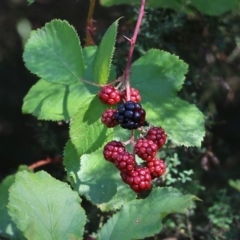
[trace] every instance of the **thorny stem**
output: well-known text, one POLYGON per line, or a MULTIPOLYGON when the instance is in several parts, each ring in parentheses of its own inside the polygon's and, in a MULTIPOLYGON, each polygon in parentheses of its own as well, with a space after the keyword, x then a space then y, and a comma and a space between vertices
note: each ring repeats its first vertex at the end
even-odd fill
POLYGON ((139 12, 138 19, 135 28, 134 33, 131 39, 129 39, 130 44, 130 48, 129 50, 127 62, 125 70, 124 77, 126 82, 127 100, 130 100, 130 80, 129 78, 130 74, 130 70, 132 59, 132 57, 136 41, 138 35, 142 20, 144 13, 145 4, 145 0, 142 0, 141 2, 141 6, 139 12))

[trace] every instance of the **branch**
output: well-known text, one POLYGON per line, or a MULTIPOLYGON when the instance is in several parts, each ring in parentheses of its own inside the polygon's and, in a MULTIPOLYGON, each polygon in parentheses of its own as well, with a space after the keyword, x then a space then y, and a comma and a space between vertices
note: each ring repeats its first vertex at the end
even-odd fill
POLYGON ((127 100, 130 100, 130 80, 129 78, 130 74, 130 70, 132 59, 132 57, 136 41, 138 35, 142 20, 144 13, 145 4, 145 0, 142 0, 141 5, 139 12, 138 19, 135 28, 134 33, 131 39, 129 39, 130 44, 130 48, 129 50, 127 62, 125 70, 124 77, 126 82, 127 100))
POLYGON ((61 162, 62 160, 62 158, 60 157, 56 157, 52 158, 48 157, 46 159, 42 160, 40 160, 28 166, 29 169, 33 170, 42 166, 53 163, 61 162))

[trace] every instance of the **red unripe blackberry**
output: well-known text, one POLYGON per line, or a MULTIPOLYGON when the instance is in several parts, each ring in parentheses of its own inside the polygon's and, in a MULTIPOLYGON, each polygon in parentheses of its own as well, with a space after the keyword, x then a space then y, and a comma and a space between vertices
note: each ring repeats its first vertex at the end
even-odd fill
POLYGON ((135 192, 139 193, 145 190, 147 190, 151 188, 151 176, 149 172, 148 168, 144 167, 137 167, 133 172, 129 173, 122 173, 121 171, 121 176, 122 180, 132 188, 135 192))
POLYGON ((106 104, 113 105, 119 102, 120 100, 120 94, 119 90, 114 87, 110 85, 105 85, 107 86, 103 86, 101 90, 98 93, 98 95, 101 101, 106 104))
POLYGON ((107 161, 114 162, 117 155, 118 155, 122 152, 125 152, 125 148, 123 144, 121 143, 123 142, 115 141, 115 140, 108 143, 104 146, 103 153, 104 157, 107 161))
POLYGON ((118 110, 112 109, 106 109, 106 110, 102 115, 101 119, 102 123, 106 125, 109 129, 110 128, 117 126, 119 123, 115 120, 114 115, 117 111, 118 110))
MULTIPOLYGON (((136 103, 141 101, 141 97, 139 92, 138 90, 134 88, 130 88, 130 101, 136 103)), ((120 93, 121 98, 123 101, 127 101, 127 91, 126 89, 124 90, 120 93)))
POLYGON ((154 179, 161 176, 165 173, 166 169, 166 166, 164 161, 156 158, 155 158, 151 161, 147 162, 147 167, 149 170, 150 174, 152 178, 153 179, 154 179))
POLYGON ((165 144, 167 136, 165 132, 162 128, 158 127, 153 127, 151 128, 150 128, 145 137, 146 139, 150 139, 151 140, 155 143, 157 144, 159 150, 164 144, 165 144))
POLYGON ((126 173, 130 173, 135 169, 136 165, 135 159, 133 154, 131 154, 125 151, 118 154, 114 159, 114 163, 117 168, 122 172, 126 173))
POLYGON ((139 139, 138 139, 134 147, 134 151, 138 156, 144 160, 149 161, 151 161, 156 155, 158 148, 156 144, 151 140, 149 139, 141 138, 139 139))

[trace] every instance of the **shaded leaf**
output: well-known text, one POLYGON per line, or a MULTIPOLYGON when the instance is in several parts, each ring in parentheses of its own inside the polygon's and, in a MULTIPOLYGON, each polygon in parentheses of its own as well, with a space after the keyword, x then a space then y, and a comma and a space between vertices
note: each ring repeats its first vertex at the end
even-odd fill
POLYGON ((134 200, 124 205, 119 212, 115 214, 112 218, 110 218, 100 231, 98 235, 98 240, 119 240, 142 239, 146 237, 152 236, 157 233, 163 228, 161 222, 164 217, 171 213, 184 213, 192 204, 193 200, 197 200, 196 196, 188 195, 182 195, 178 190, 171 188, 155 188, 151 193, 146 199, 142 199, 134 200))
POLYGON ((79 157, 85 153, 89 153, 94 151, 103 145, 105 141, 112 139, 112 129, 107 128, 102 124, 101 119, 101 114, 107 109, 107 105, 102 104, 98 97, 99 96, 92 96, 92 98, 85 102, 85 104, 81 106, 78 110, 71 123, 70 128, 70 135, 72 143, 76 149, 79 157))
POLYGON ((111 64, 114 51, 115 41, 116 41, 117 29, 119 19, 118 19, 110 26, 104 35, 96 52, 93 64, 93 70, 94 78, 95 82, 96 82, 102 85, 106 84, 108 80, 111 68, 111 64))
POLYGON ((80 205, 80 199, 77 193, 71 190, 68 185, 53 178, 50 175, 43 171, 35 173, 31 173, 24 171, 17 174, 15 182, 12 186, 10 191, 8 208, 10 216, 27 239, 37 240, 62 239, 82 239, 84 225, 86 221, 86 217, 84 212, 80 205))
POLYGON ((77 83, 84 74, 84 64, 81 46, 79 38, 75 30, 68 22, 59 20, 53 20, 42 28, 36 31, 32 31, 30 38, 26 44, 23 56, 26 66, 31 72, 48 81, 53 82, 65 84, 70 84, 77 83))
POLYGON ((63 162, 69 178, 71 182, 71 184, 74 189, 74 190, 78 191, 78 187, 80 184, 79 177, 78 179, 77 173, 80 169, 80 158, 75 147, 72 143, 69 139, 64 149, 64 160, 63 162))
MULTIPOLYGON (((10 188, 14 182, 15 178, 15 174, 7 176, 1 183, 0 186, 0 234, 0 235, 13 240, 20 240, 25 239, 21 232, 20 231, 10 217, 7 209, 9 190, 10 188)), ((21 165, 18 171, 22 171, 28 167, 22 166, 21 165)))
POLYGON ((205 133, 204 128, 204 116, 196 107, 176 97, 177 92, 180 90, 183 84, 187 70, 187 65, 176 56, 163 51, 153 49, 148 51, 144 56, 140 58, 132 65, 130 78, 132 86, 140 90, 142 98, 142 104, 147 113, 147 121, 154 125, 163 127, 171 140, 180 145, 191 146, 200 146, 202 140, 205 133))
POLYGON ((90 154, 86 154, 81 157, 81 166, 79 171, 77 174, 80 180, 79 189, 79 194, 86 196, 86 198, 94 204, 98 205, 103 211, 110 210, 118 209, 127 202, 131 200, 136 198, 136 194, 121 180, 119 172, 113 164, 107 161, 103 157, 103 149, 101 148, 96 151, 90 154))
POLYGON ((216 15, 214 16, 220 15, 226 12, 234 9, 238 7, 239 3, 239 1, 237 0, 216 0, 212 1, 204 0, 191 0, 191 4, 195 7, 201 12, 205 14, 212 15, 216 15))

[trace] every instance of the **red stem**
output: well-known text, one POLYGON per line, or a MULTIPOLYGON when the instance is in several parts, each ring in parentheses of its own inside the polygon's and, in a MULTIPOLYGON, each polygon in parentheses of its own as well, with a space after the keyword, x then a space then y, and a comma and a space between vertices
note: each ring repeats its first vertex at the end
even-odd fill
POLYGON ((46 159, 42 160, 40 160, 28 166, 29 169, 33 170, 40 167, 48 164, 60 162, 62 161, 61 157, 58 156, 53 158, 47 157, 46 159))
POLYGON ((144 13, 145 4, 145 0, 142 0, 141 2, 141 6, 139 12, 138 19, 135 28, 134 33, 131 39, 129 39, 130 44, 130 48, 129 50, 127 62, 125 71, 124 76, 126 83, 127 99, 129 102, 130 98, 130 80, 129 78, 130 74, 130 70, 132 59, 132 57, 136 41, 137 37, 141 24, 144 13))

